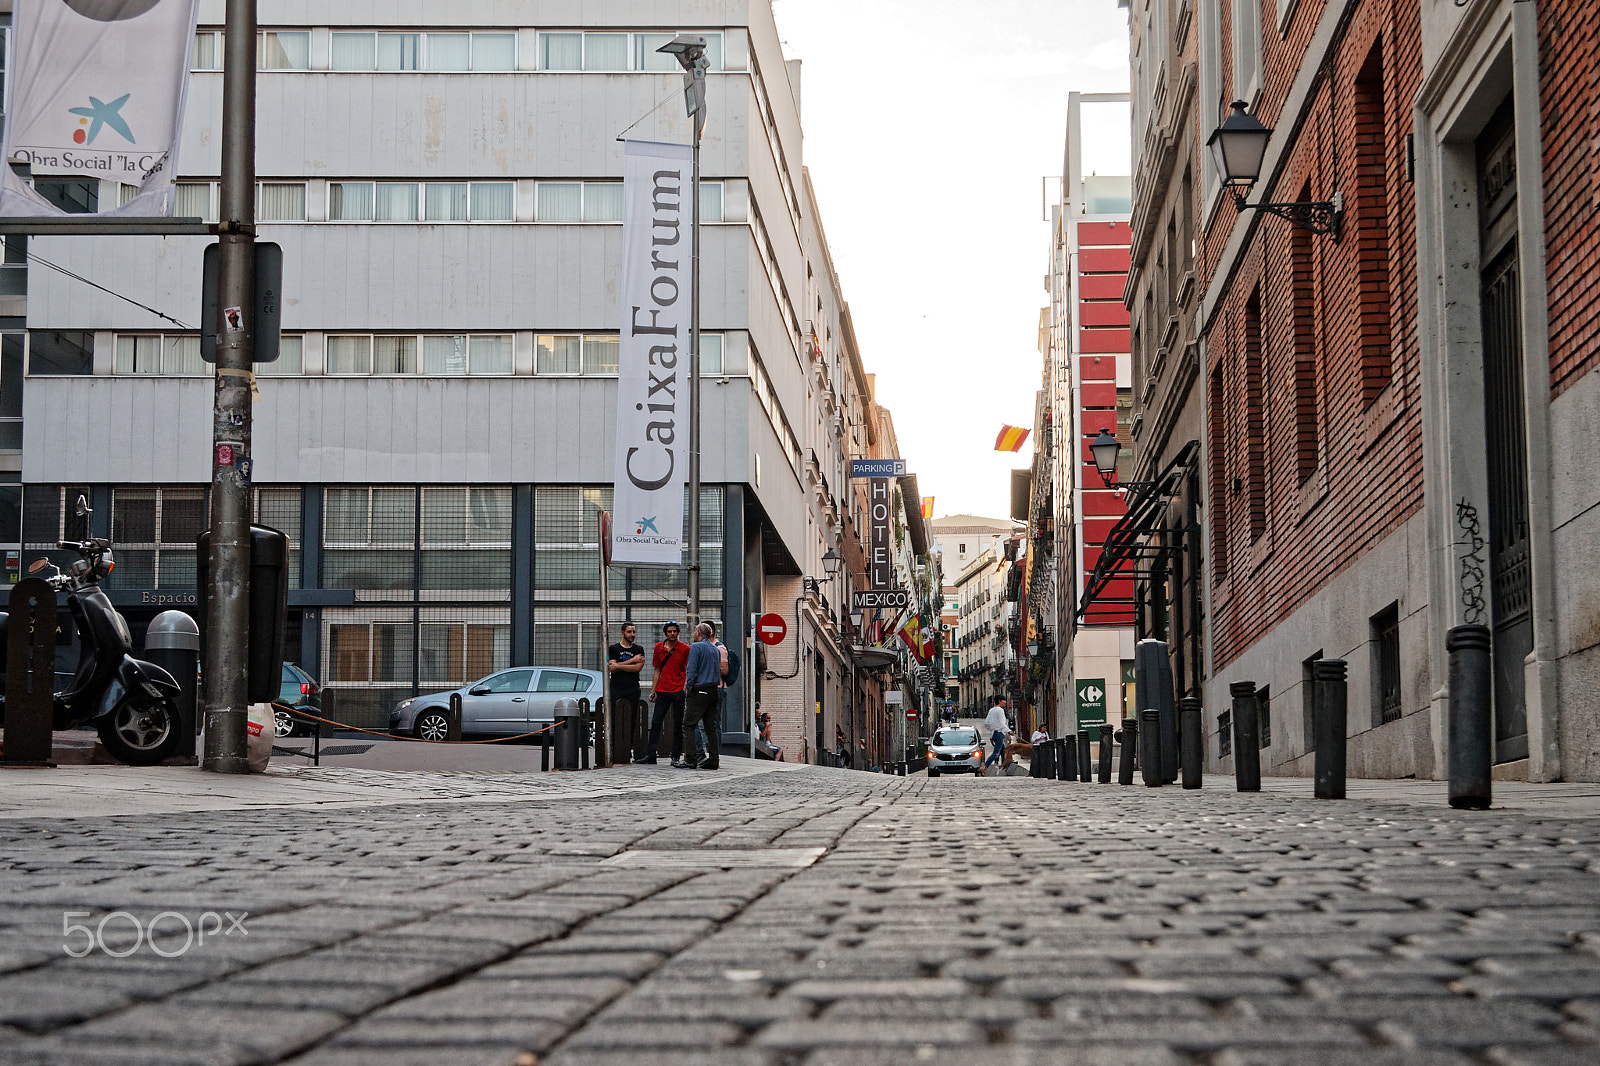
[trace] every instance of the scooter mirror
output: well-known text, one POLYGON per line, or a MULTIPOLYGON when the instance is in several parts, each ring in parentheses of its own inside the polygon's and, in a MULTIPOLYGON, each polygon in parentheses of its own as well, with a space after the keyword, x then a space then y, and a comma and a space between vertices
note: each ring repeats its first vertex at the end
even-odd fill
POLYGON ((30 573, 35 573, 45 568, 50 565, 49 559, 41 558, 32 562, 26 570, 30 573))

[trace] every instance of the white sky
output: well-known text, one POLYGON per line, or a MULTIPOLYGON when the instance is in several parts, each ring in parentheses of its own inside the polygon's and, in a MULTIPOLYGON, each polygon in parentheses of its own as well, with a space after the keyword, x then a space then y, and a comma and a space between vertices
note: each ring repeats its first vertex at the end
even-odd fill
MULTIPOLYGON (((1032 442, 1016 455, 991 450, 1002 423, 1030 427, 1042 366, 1036 340, 1050 248, 1040 182, 1062 172, 1068 92, 1126 92, 1129 82, 1126 12, 1107 0, 772 0, 788 57, 801 59, 804 151, 845 298, 851 308, 866 370, 877 375, 878 397, 892 412, 902 452, 925 495, 936 496, 935 514, 971 513, 1003 517, 1009 508, 1009 470, 1028 465, 1032 442)), ((1086 161, 1109 160, 1102 172, 1127 173, 1128 131, 1109 130, 1108 143, 1085 144, 1086 161)))

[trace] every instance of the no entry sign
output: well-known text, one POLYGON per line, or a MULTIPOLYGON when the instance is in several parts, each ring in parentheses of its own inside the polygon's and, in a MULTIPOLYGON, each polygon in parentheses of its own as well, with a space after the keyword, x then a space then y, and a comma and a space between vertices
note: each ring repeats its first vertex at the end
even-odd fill
POLYGON ((756 629, 758 639, 763 643, 770 646, 775 646, 783 641, 787 632, 787 626, 783 617, 775 613, 767 613, 758 619, 756 629))

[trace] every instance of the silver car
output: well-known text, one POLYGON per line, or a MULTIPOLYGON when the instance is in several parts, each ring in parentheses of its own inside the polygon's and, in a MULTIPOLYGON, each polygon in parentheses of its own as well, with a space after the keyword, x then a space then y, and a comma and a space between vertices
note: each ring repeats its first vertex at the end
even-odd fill
POLYGON ((927 773, 930 778, 938 776, 942 773, 982 773, 985 751, 978 729, 972 727, 948 726, 936 731, 929 743, 928 752, 927 773))
MULTIPOLYGON (((553 722, 556 702, 564 698, 587 699, 593 704, 603 693, 601 676, 597 671, 564 667, 515 667, 494 673, 472 684, 452 691, 460 694, 462 702, 462 730, 463 734, 514 735, 530 732, 553 722)), ((451 691, 405 699, 390 712, 390 733, 432 740, 447 739, 451 691)))

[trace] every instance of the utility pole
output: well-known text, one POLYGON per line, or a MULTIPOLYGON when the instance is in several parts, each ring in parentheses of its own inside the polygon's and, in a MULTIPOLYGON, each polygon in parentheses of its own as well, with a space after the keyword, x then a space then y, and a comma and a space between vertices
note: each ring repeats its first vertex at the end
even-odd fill
POLYGON ((210 510, 211 522, 204 687, 205 735, 203 769, 221 773, 248 773, 247 724, 251 498, 251 438, 255 312, 255 101, 257 33, 256 0, 226 0, 226 13, 218 273, 220 321, 215 324, 217 338, 210 510))

